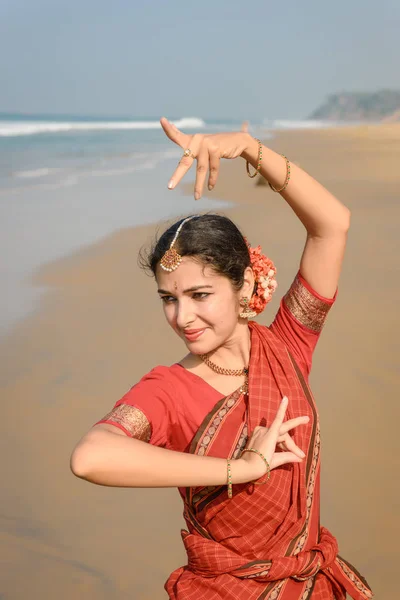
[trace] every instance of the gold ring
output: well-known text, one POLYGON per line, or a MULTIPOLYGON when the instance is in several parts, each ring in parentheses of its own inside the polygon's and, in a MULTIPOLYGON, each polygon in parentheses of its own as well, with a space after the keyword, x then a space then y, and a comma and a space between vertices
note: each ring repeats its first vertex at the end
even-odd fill
POLYGON ((184 150, 183 157, 189 157, 194 159, 197 157, 191 152, 192 151, 188 148, 184 150))

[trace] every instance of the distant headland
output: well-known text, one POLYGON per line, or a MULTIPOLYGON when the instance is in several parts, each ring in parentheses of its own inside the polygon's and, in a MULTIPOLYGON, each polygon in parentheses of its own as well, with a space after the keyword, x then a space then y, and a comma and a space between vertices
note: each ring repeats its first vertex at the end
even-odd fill
POLYGON ((389 122, 400 122, 400 91, 385 89, 380 91, 370 92, 343 92, 329 95, 323 104, 310 114, 308 118, 313 120, 336 121, 354 121, 389 122))

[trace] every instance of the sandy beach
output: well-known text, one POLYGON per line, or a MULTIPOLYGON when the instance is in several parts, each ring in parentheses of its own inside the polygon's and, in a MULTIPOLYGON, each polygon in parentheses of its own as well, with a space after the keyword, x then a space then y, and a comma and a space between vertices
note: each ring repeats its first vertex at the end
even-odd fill
MULTIPOLYGON (((153 238, 157 225, 119 230, 94 246, 42 267, 34 277, 34 285, 51 287, 36 312, 17 324, 0 344, 1 360, 0 382, 4 414, 0 426, 0 443, 2 462, 2 508, 0 518, 0 597, 6 600, 31 600, 84 598, 88 600, 155 600, 167 598, 162 586, 171 571, 187 561, 179 533, 183 524, 181 501, 175 489, 111 489, 91 485, 74 477, 69 470, 69 456, 76 442, 141 376, 157 364, 170 364, 180 359, 185 349, 164 321, 154 282, 137 267, 137 250, 153 238)), ((322 430, 322 477, 321 522, 338 537, 340 553, 366 577, 378 600, 398 598, 397 569, 399 525, 398 494, 398 357, 399 232, 400 124, 324 130, 283 132, 267 143, 312 174, 352 210, 352 223, 337 303, 331 313, 315 355, 311 383, 319 406, 322 430)), ((226 162, 212 197, 237 203, 223 212, 236 221, 253 245, 261 244, 278 268, 278 293, 258 322, 268 324, 297 270, 305 237, 304 229, 280 196, 246 176, 244 161, 226 162)), ((187 205, 187 214, 202 211, 202 203, 193 201, 187 205)))

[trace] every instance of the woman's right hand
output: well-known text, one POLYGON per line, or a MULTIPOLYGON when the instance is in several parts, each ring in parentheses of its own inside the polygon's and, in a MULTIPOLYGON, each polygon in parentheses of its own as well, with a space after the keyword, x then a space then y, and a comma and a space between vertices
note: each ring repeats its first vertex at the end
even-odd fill
MULTIPOLYGON (((305 454, 294 442, 288 432, 298 426, 309 422, 309 417, 305 416, 299 417, 283 422, 288 404, 288 398, 284 397, 277 412, 275 419, 269 428, 260 426, 255 427, 253 434, 245 448, 253 448, 258 450, 264 455, 270 466, 271 470, 284 464, 291 463, 300 463, 305 458, 305 454), (279 443, 283 451, 276 452, 276 445, 279 443)), ((238 459, 246 462, 249 472, 249 481, 257 479, 266 473, 266 466, 263 460, 256 453, 250 452, 246 452, 238 459)))

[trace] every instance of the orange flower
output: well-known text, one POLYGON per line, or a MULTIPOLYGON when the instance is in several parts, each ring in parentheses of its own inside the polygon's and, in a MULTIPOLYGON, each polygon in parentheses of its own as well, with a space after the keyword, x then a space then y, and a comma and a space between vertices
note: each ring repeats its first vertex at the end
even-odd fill
POLYGON ((278 285, 275 279, 276 269, 272 261, 267 256, 263 254, 260 245, 254 248, 251 247, 246 238, 245 239, 249 250, 251 266, 254 274, 257 285, 256 291, 253 295, 248 306, 258 314, 262 312, 268 303, 272 299, 272 295, 278 285))

